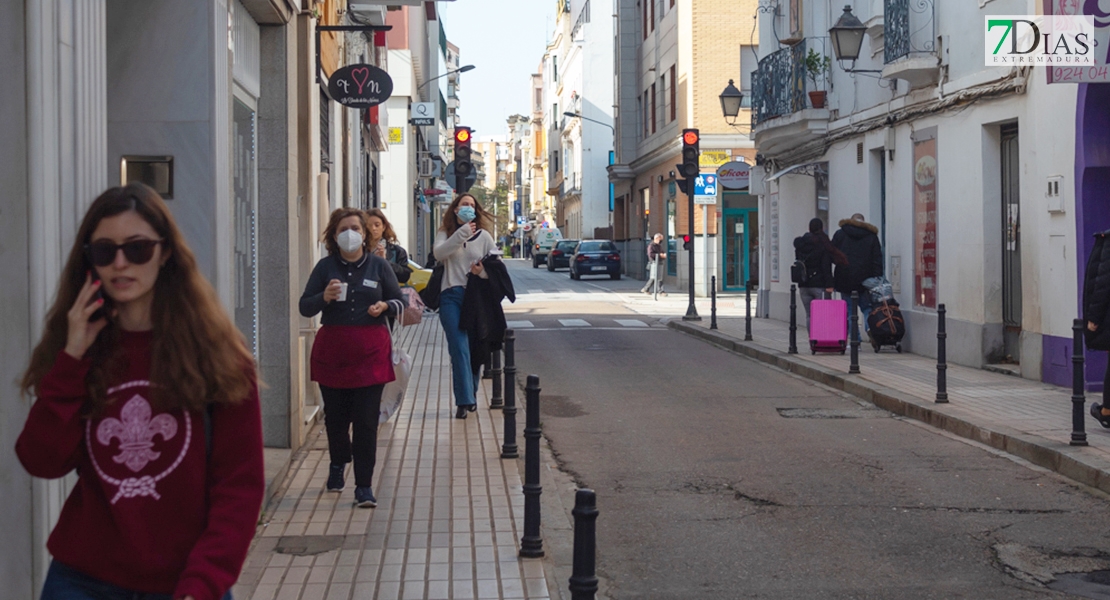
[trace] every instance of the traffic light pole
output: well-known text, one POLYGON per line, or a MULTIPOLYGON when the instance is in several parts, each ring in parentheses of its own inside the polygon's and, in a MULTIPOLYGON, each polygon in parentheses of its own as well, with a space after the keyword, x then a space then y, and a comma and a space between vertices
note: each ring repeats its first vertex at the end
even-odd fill
POLYGON ((685 321, 700 321, 701 319, 697 312, 694 299, 695 297, 695 256, 693 246, 694 232, 694 182, 692 178, 687 178, 688 214, 688 229, 691 243, 691 247, 688 253, 688 284, 689 300, 686 314, 681 318, 685 321))

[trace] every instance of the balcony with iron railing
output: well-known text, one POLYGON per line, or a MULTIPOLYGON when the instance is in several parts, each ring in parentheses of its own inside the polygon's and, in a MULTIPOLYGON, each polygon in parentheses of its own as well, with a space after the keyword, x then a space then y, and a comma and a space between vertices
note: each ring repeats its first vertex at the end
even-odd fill
POLYGON ((752 129, 757 148, 765 155, 772 155, 787 151, 826 134, 828 129, 829 111, 826 107, 812 109, 807 93, 807 75, 805 59, 811 40, 803 40, 795 44, 772 53, 760 59, 757 70, 752 73, 752 129))
POLYGON ((884 0, 884 66, 881 77, 902 79, 910 84, 911 89, 935 84, 939 80, 940 68, 936 46, 936 20, 934 0, 884 0))

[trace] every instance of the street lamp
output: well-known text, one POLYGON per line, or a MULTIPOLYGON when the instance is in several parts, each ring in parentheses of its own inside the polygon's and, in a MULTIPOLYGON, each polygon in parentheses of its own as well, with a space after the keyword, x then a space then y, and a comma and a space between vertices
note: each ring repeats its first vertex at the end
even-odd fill
POLYGON ((611 129, 615 135, 615 129, 613 126, 601 121, 594 119, 586 117, 577 112, 566 111, 562 115, 569 117, 575 117, 605 126, 611 129))
MULTIPOLYGON (((846 5, 843 13, 835 24, 830 28, 829 32, 835 55, 838 61, 851 61, 853 67, 860 54, 863 38, 867 28, 852 12, 850 5, 846 5)), ((860 70, 852 68, 845 68, 844 71, 850 73, 881 73, 881 70, 860 70)))
POLYGON ((735 120, 739 113, 742 104, 743 96, 742 92, 734 86, 734 81, 730 79, 727 86, 719 96, 723 114, 726 119, 734 119, 728 124, 735 125, 735 120))
POLYGON ((466 65, 457 69, 449 71, 435 77, 428 79, 417 88, 419 92, 419 90, 432 81, 453 74, 458 73, 462 73, 467 72, 474 69, 476 67, 473 65, 466 65))

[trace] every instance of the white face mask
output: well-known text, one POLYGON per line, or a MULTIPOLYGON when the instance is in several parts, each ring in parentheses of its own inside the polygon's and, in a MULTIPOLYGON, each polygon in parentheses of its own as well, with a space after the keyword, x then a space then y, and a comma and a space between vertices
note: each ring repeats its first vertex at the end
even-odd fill
POLYGON ((361 233, 355 230, 345 230, 337 235, 336 241, 341 249, 346 252, 352 253, 358 250, 363 245, 363 237, 361 233))

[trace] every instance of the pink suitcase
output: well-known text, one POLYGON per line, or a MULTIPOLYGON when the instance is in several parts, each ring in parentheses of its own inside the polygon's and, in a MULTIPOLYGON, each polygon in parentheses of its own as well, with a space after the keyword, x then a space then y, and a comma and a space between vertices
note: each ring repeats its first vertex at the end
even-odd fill
POLYGON ((847 344, 847 302, 843 300, 816 300, 811 301, 810 312, 810 324, 809 329, 811 353, 824 352, 839 352, 843 354, 846 350, 847 344))

